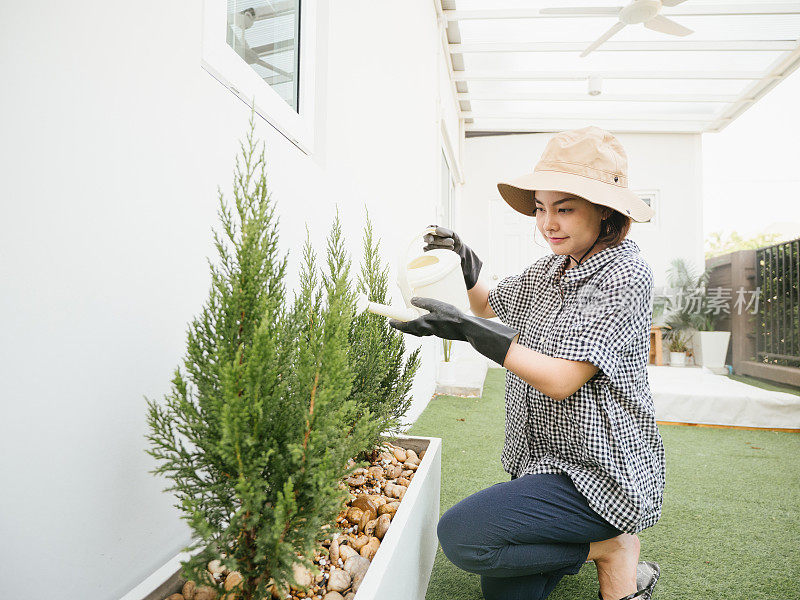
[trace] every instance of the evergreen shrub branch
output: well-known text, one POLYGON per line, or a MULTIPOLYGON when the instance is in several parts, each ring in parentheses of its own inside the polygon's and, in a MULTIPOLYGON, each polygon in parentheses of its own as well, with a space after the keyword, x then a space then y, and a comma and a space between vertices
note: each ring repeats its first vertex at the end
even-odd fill
MULTIPOLYGON (((375 314, 355 315, 355 293, 349 280, 351 262, 345 251, 338 211, 327 240, 325 269, 320 269, 307 231, 298 289, 289 305, 284 284, 288 256, 280 256, 276 207, 268 189, 263 145, 259 153, 254 139, 254 115, 251 111, 249 131, 236 163, 233 187, 234 207, 229 207, 218 190, 221 231, 212 231, 219 260, 209 261, 211 284, 207 302, 189 325, 183 369, 175 368, 171 389, 162 402, 147 399, 148 452, 158 463, 152 473, 165 476, 195 540, 185 551, 198 551, 181 566, 187 579, 225 591, 206 575, 206 564, 215 558, 243 577, 237 597, 246 600, 266 598, 273 583, 280 589, 294 583, 293 568, 297 562, 316 574, 311 558, 320 541, 329 536, 349 493, 342 480, 361 464, 351 459, 370 455, 383 432, 395 432, 411 401, 408 393, 419 364, 418 349, 404 361, 403 336, 375 314)), ((386 300, 388 267, 383 269, 368 217, 364 239, 364 257, 357 288, 379 303, 386 300)))

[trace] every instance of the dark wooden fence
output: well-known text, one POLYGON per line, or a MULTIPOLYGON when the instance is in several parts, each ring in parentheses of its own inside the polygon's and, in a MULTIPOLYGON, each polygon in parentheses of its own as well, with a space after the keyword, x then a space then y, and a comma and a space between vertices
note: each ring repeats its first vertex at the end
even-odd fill
POLYGON ((731 339, 726 364, 732 364, 735 373, 742 374, 800 387, 800 238, 753 250, 743 250, 705 260, 710 273, 709 287, 730 290, 730 311, 720 319, 717 329, 731 331, 731 339))

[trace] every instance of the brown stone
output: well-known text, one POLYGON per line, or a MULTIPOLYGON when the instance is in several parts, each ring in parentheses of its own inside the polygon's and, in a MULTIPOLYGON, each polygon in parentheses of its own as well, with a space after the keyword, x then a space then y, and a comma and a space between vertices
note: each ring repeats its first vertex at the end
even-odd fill
POLYGON ((350 486, 354 487, 363 486, 366 481, 365 475, 358 475, 349 477, 346 481, 350 486))
POLYGON ((295 584, 291 585, 292 589, 300 590, 302 588, 306 588, 312 584, 312 576, 310 571, 306 567, 299 563, 294 563, 292 567, 295 584))
POLYGON ((378 518, 374 533, 374 534, 378 539, 382 540, 390 525, 391 521, 391 517, 387 514, 383 514, 378 518))
POLYGON ((368 495, 361 494, 351 504, 352 507, 358 508, 365 512, 371 512, 373 516, 371 518, 377 518, 377 509, 378 507, 373 499, 368 495))
POLYGON ((339 557, 339 544, 338 540, 332 540, 329 550, 329 555, 331 560, 334 564, 338 561, 339 557))
POLYGON ((226 577, 224 586, 226 591, 230 591, 235 587, 241 586, 240 585, 243 580, 243 576, 238 571, 232 571, 226 577))
POLYGON ((399 507, 400 503, 401 502, 393 501, 385 504, 379 507, 379 514, 382 515, 387 514, 393 517, 399 507))
POLYGON ((363 510, 357 507, 351 507, 347 510, 346 517, 349 522, 354 525, 358 525, 360 522, 363 515, 363 510))
POLYGON ((194 600, 216 600, 218 596, 217 591, 213 588, 209 586, 199 586, 195 588, 194 600))
POLYGON ((343 544, 339 546, 339 553, 340 557, 345 561, 353 556, 358 556, 358 552, 353 548, 347 545, 343 544))
POLYGON ((196 585, 193 581, 187 581, 183 586, 182 590, 182 594, 186 600, 194 600, 195 591, 196 585))
POLYGON ((357 592, 370 564, 369 560, 359 555, 349 557, 345 563, 344 568, 350 573, 352 580, 352 588, 354 592, 357 592))
POLYGON ((363 533, 368 536, 372 536, 373 535, 378 522, 378 518, 374 518, 369 521, 363 529, 363 533))
POLYGON ((369 542, 370 536, 366 535, 359 535, 353 543, 352 541, 352 546, 356 551, 360 551, 363 546, 369 542))
POLYGON ((343 569, 335 568, 330 573, 327 585, 327 590, 338 592, 344 592, 351 586, 351 577, 350 573, 343 569))
POLYGON ((398 465, 391 465, 386 468, 386 474, 387 478, 391 479, 395 479, 401 475, 403 471, 402 467, 398 465))
POLYGON ((380 546, 380 540, 375 537, 371 537, 368 543, 360 549, 360 555, 367 559, 371 561, 374 556, 377 552, 380 546))

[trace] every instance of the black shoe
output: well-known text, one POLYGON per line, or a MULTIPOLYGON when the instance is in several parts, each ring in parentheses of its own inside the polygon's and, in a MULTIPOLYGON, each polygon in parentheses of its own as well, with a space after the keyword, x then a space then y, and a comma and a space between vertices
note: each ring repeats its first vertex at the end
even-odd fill
MULTIPOLYGON (((618 600, 632 600, 636 598, 643 600, 651 600, 653 589, 660 575, 660 568, 657 563, 648 561, 640 561, 637 566, 637 591, 618 600)), ((598 590, 598 596, 599 600, 604 600, 601 593, 598 590)))

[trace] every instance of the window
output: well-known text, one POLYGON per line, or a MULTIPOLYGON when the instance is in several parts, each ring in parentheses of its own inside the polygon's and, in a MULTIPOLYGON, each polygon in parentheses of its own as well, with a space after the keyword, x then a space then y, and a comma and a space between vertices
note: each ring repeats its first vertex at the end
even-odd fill
POLYGON ((646 191, 635 191, 634 193, 656 212, 650 220, 640 223, 632 220, 632 224, 641 224, 639 225, 649 224, 654 226, 658 226, 659 207, 658 198, 658 191, 654 190, 650 190, 646 191))
POLYGON ((227 0, 227 42, 241 58, 296 111, 298 107, 299 37, 299 0, 290 0, 271 2, 267 0, 227 0))
POLYGON ((202 65, 208 72, 249 106, 254 106, 256 112, 308 155, 313 151, 313 122, 315 31, 315 0, 204 0, 204 17, 202 55, 202 65))

